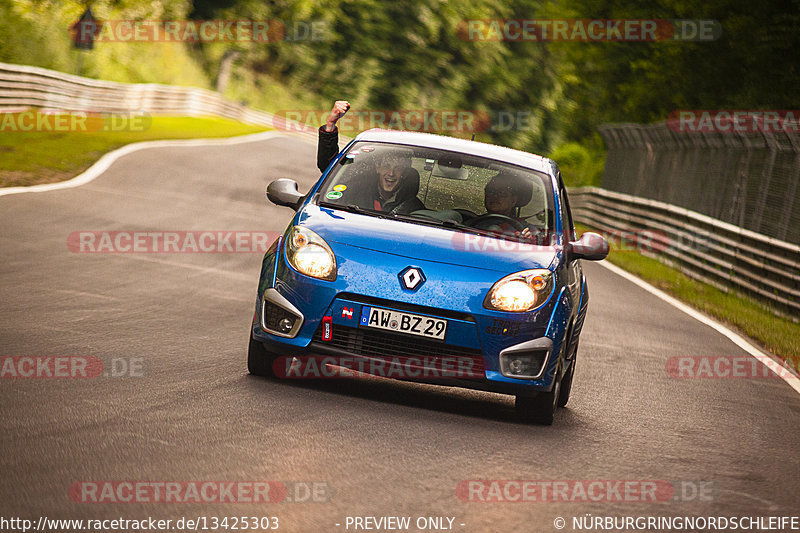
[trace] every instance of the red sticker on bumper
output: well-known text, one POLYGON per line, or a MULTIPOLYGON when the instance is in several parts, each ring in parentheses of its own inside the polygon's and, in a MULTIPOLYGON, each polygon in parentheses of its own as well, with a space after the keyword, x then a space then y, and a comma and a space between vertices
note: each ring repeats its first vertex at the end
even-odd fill
POLYGON ((324 316, 322 322, 323 325, 322 338, 323 341, 330 341, 332 337, 332 316, 324 316))

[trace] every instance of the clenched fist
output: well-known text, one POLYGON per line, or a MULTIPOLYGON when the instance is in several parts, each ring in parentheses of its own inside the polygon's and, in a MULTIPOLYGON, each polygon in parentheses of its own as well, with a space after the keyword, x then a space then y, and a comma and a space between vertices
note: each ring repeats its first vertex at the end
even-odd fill
POLYGON ((335 102, 330 114, 326 122, 325 129, 326 131, 330 132, 334 130, 337 121, 349 110, 350 106, 349 102, 344 100, 340 100, 335 102))

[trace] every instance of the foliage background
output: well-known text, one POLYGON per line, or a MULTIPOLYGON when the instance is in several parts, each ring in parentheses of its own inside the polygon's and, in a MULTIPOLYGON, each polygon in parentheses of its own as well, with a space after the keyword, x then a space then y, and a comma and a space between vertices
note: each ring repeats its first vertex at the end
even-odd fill
POLYGON ((509 110, 530 112, 534 119, 530 129, 477 134, 480 140, 551 155, 560 163, 566 180, 572 184, 597 183, 603 167, 604 150, 596 126, 608 122, 649 122, 661 120, 678 109, 797 109, 800 80, 800 0, 768 0, 757 5, 741 0, 635 0, 622 3, 617 0, 399 0, 95 0, 88 2, 100 20, 252 19, 284 21, 288 29, 311 21, 324 24, 326 41, 285 41, 274 43, 99 43, 91 53, 72 50, 67 32, 88 4, 77 0, 0 0, 0 61, 34 65, 75 73, 81 63, 81 75, 113 80, 213 87, 222 56, 229 50, 239 51, 225 95, 254 107, 274 111, 290 109, 328 109, 332 100, 346 98, 359 109, 509 110), (471 42, 458 36, 459 22, 470 19, 514 18, 620 18, 715 19, 722 25, 723 35, 714 42, 471 42))

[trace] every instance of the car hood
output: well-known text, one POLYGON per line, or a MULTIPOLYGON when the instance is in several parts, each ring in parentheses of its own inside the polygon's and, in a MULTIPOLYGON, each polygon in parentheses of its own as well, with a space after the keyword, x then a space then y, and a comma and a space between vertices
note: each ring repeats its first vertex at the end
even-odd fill
POLYGON ((297 222, 318 234, 329 243, 336 243, 411 258, 508 273, 519 270, 550 267, 557 255, 554 247, 536 246, 476 235, 448 229, 375 217, 308 204, 299 214, 297 222))

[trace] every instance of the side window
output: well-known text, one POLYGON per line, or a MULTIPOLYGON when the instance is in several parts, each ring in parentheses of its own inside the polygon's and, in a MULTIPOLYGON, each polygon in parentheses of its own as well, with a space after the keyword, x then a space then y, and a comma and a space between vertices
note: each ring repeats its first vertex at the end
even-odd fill
POLYGON ((566 241, 572 241, 576 240, 574 232, 573 220, 572 217, 569 202, 565 188, 563 186, 559 188, 559 197, 561 216, 562 228, 564 228, 564 233, 566 241))

